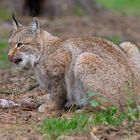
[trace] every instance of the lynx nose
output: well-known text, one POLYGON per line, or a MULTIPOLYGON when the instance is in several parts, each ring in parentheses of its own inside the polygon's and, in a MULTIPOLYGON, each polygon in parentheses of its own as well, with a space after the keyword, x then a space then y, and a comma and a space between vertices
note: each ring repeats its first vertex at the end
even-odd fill
POLYGON ((13 56, 9 55, 8 54, 9 61, 13 61, 13 56))

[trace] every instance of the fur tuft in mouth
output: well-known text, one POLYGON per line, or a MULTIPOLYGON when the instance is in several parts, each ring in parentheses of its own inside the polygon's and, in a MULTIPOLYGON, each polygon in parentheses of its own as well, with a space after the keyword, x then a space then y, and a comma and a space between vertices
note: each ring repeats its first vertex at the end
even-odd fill
POLYGON ((13 61, 15 64, 19 64, 22 60, 21 58, 16 58, 18 59, 13 59, 13 61))

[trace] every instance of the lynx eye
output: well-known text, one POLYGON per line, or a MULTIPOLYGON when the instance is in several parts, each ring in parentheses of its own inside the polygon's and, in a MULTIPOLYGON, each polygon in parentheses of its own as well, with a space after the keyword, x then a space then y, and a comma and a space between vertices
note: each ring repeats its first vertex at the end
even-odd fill
POLYGON ((18 43, 17 46, 18 48, 23 46, 25 44, 21 43, 18 43))

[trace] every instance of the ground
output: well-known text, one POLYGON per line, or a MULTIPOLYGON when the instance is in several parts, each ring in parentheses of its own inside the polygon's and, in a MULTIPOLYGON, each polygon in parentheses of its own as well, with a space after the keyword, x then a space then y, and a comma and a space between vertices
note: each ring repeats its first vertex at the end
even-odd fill
MULTIPOLYGON (((26 106, 21 108, 7 109, 0 109, 0 140, 41 140, 45 139, 44 135, 39 131, 37 127, 44 118, 54 115, 51 113, 46 112, 44 113, 38 113, 37 107, 44 99, 46 95, 45 91, 44 91, 38 87, 30 91, 27 91, 29 86, 35 83, 34 77, 31 72, 17 72, 13 66, 6 65, 6 69, 2 69, 5 62, 8 63, 6 58, 4 63, 0 63, 1 67, 0 72, 0 98, 9 99, 14 101, 20 104, 23 100, 27 102, 24 106, 26 106), (28 104, 29 98, 30 100, 31 105, 28 104)), ((136 17, 132 16, 125 16, 111 13, 107 11, 97 13, 91 17, 66 17, 56 18, 53 22, 45 18, 40 18, 40 21, 43 28, 49 32, 62 38, 66 38, 84 36, 94 36, 103 37, 108 39, 118 44, 123 41, 131 41, 139 46, 140 44, 140 29, 139 27, 140 23, 140 19, 136 17)), ((120 127, 116 129, 109 127, 100 126, 95 134, 101 139, 112 140, 131 140, 129 139, 139 140, 140 138, 139 131, 140 133, 140 125, 138 130, 131 131, 120 127)), ((1 40, 7 41, 9 32, 12 28, 12 25, 10 21, 5 21, 7 22, 0 21, 0 36, 1 40)), ((89 134, 83 137, 77 136, 79 137, 71 137, 74 139, 80 140, 93 139, 97 139, 97 137, 91 136, 90 132, 89 134)), ((27 26, 31 18, 24 18, 20 17, 19 20, 23 22, 27 26)), ((64 111, 59 114, 55 114, 56 115, 68 115, 71 113, 64 111)), ((4 53, 9 49, 4 48, 4 53)), ((68 137, 62 139, 72 139, 68 137)))

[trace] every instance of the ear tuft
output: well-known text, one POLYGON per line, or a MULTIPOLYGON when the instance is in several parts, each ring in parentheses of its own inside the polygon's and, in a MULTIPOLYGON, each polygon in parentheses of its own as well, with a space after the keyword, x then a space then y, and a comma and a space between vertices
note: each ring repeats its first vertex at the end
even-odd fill
POLYGON ((18 21, 16 20, 15 15, 16 14, 12 13, 12 18, 15 30, 16 28, 17 30, 18 25, 18 21))
POLYGON ((37 18, 34 17, 31 25, 31 29, 33 34, 35 34, 40 31, 40 26, 37 18))
POLYGON ((19 21, 17 21, 14 13, 12 13, 12 17, 13 25, 14 30, 16 30, 20 27, 23 26, 19 23, 17 22, 19 21))

